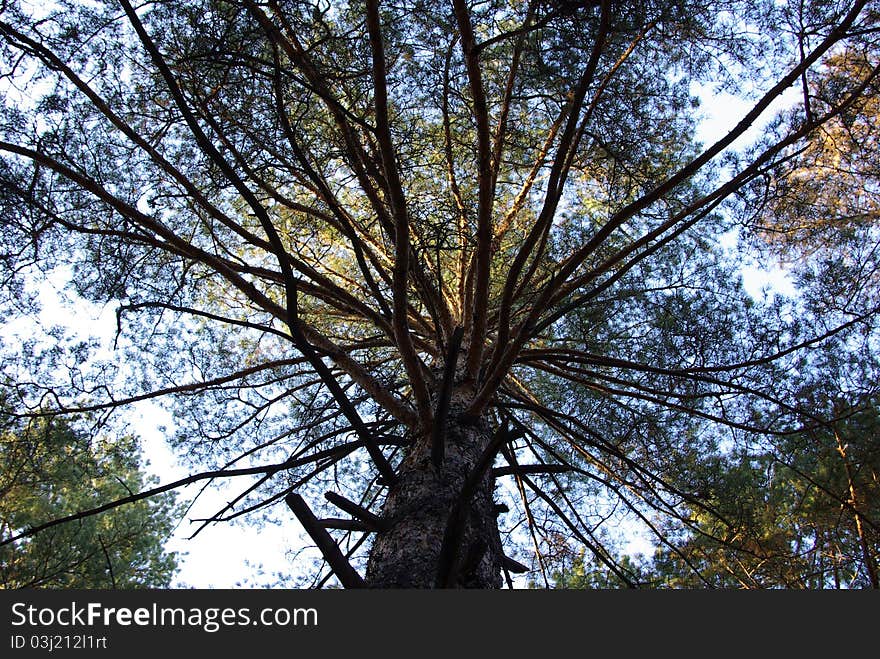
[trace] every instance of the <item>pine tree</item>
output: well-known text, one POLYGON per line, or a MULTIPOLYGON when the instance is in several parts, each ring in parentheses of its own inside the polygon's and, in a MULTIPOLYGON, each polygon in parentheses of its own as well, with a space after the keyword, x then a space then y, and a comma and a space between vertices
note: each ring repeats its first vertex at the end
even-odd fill
MULTIPOLYGON (((176 569, 177 556, 163 549, 179 513, 175 508, 172 495, 166 494, 151 500, 112 510, 104 514, 73 520, 0 548, 0 588, 86 588, 115 589, 168 587, 176 569)), ((137 443, 130 436, 114 441, 89 438, 85 433, 76 431, 63 421, 41 419, 28 424, 13 424, 3 430, 0 441, 0 528, 5 538, 49 520, 67 517, 138 491, 152 484, 142 471, 137 443)))
POLYGON ((49 400, 52 414, 118 412, 140 400, 169 401, 179 425, 178 448, 207 470, 173 485, 218 478, 251 478, 235 500, 208 521, 228 520, 286 502, 321 551, 333 575, 346 587, 497 587, 514 572, 535 568, 548 583, 554 560, 576 542, 626 585, 638 578, 606 548, 603 521, 624 510, 664 543, 674 544, 656 517, 682 519, 711 504, 696 478, 679 478, 722 427, 734 443, 780 437, 827 422, 794 395, 814 372, 816 350, 858 351, 876 340, 876 309, 803 308, 791 301, 756 303, 743 292, 737 272, 747 241, 727 253, 724 238, 765 206, 755 186, 876 92, 876 2, 669 2, 363 2, 215 0, 133 4, 63 2, 36 15, 15 2, 4 3, 0 20, 6 112, 0 123, 0 200, 8 308, 27 308, 29 281, 70 262, 79 295, 117 308, 125 368, 92 367, 83 348, 64 379, 51 369, 57 355, 29 361, 22 350, 18 391, 37 416, 49 400), (733 147, 789 88, 806 88, 840 51, 865 62, 816 102, 800 103, 749 151, 733 147), (752 107, 710 146, 695 141, 699 84, 739 90, 752 107))

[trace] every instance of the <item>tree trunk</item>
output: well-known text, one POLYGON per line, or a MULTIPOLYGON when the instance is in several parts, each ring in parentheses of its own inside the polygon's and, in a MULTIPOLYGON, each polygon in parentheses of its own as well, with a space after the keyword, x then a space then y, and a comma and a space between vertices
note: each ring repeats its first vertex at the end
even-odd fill
POLYGON ((461 491, 493 436, 488 420, 465 421, 460 417, 464 407, 453 394, 446 419, 444 438, 444 456, 439 470, 432 460, 430 431, 418 437, 398 470, 399 478, 389 492, 382 515, 389 527, 377 535, 368 560, 366 580, 371 588, 427 588, 440 587, 497 588, 501 586, 501 569, 503 557, 493 498, 494 482, 489 468, 478 482, 472 497, 460 503, 461 491), (445 539, 457 558, 448 581, 438 578, 438 573, 450 574, 450 569, 441 569, 440 561, 450 558, 450 552, 441 552, 445 539), (458 542, 449 543, 447 530, 451 512, 460 504, 460 530, 451 534, 458 542))
POLYGON ((880 589, 880 579, 871 549, 866 539, 859 510, 860 501, 858 497, 851 467, 846 452, 846 447, 836 430, 835 437, 837 449, 842 461, 846 475, 852 510, 864 564, 872 589, 880 589))

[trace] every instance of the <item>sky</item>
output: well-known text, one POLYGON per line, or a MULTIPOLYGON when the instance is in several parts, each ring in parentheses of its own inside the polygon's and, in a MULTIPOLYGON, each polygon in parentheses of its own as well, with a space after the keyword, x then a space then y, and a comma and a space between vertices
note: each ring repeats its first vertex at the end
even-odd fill
MULTIPOLYGON (((194 539, 188 539, 196 526, 183 520, 166 546, 169 550, 181 553, 175 587, 213 588, 265 587, 275 582, 274 575, 290 575, 294 565, 293 554, 308 542, 298 523, 283 505, 275 506, 280 524, 267 524, 258 528, 243 524, 210 525, 194 539)), ((64 268, 59 268, 55 277, 40 284, 38 291, 43 310, 39 322, 44 327, 63 326, 72 334, 98 338, 107 351, 106 356, 113 358, 112 346, 116 328, 115 309, 109 306, 102 307, 71 296, 64 288, 71 274, 64 268)), ((149 461, 147 471, 157 476, 162 484, 191 474, 189 467, 177 460, 166 442, 164 429, 174 427, 171 415, 156 403, 143 402, 134 407, 128 417, 131 429, 141 438, 143 451, 149 461)), ((706 115, 699 126, 697 138, 709 145, 732 127, 749 108, 749 104, 731 94, 716 94, 710 87, 697 87, 693 91, 703 99, 702 112, 706 115)), ((750 266, 743 268, 744 286, 753 297, 761 297, 765 290, 792 293, 793 287, 778 264, 766 264, 762 267, 750 266)), ((209 488, 189 510, 188 518, 204 518, 215 512, 244 485, 238 481, 225 488, 209 488)), ((10 346, 40 330, 21 319, 7 320, 0 327, 0 338, 10 346)), ((192 485, 180 491, 180 501, 190 501, 202 486, 192 485)), ((645 551, 649 545, 635 538, 631 547, 632 551, 645 551)), ((758 122, 742 142, 749 141, 762 127, 758 122)), ((768 117, 788 99, 784 99, 763 116, 768 117)))

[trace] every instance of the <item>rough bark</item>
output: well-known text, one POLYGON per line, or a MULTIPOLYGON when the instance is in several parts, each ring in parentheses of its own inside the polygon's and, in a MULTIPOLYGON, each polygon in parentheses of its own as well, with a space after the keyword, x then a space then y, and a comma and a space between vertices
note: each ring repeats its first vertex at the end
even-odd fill
POLYGON ((464 522, 457 549, 459 566, 450 585, 437 582, 441 550, 451 512, 459 502, 463 486, 494 434, 486 418, 467 420, 463 416, 466 405, 461 396, 453 394, 448 410, 443 437, 445 443, 443 461, 439 468, 432 461, 430 429, 418 437, 398 470, 398 477, 386 500, 382 515, 388 526, 386 531, 377 534, 368 562, 366 582, 372 588, 429 588, 446 585, 469 588, 497 588, 501 586, 502 550, 493 500, 494 480, 490 468, 480 480, 475 492, 463 506, 464 522))

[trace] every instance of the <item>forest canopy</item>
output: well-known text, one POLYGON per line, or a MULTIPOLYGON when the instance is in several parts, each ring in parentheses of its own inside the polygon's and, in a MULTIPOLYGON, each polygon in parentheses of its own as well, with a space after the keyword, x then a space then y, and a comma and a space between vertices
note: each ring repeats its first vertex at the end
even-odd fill
MULTIPOLYGON (((201 526, 277 512, 306 531, 319 559, 298 584, 355 587, 513 587, 516 573, 547 587, 575 563, 602 572, 587 585, 714 587, 874 587, 878 585, 877 374, 880 8, 876 2, 674 0, 670 2, 343 0, 60 1, 53 4, 0 2, 0 218, 1 303, 6 318, 37 317, 36 284, 68 267, 71 293, 116 310, 117 330, 112 359, 70 336, 3 347, 4 387, 12 419, 87 418, 98 428, 124 424, 133 404, 148 400, 175 414, 174 448, 193 475, 75 512, 82 520, 98 509, 128 506, 187 484, 235 483, 239 493, 201 526), (706 111, 700 90, 740 100, 746 109, 705 145, 696 138, 706 111), (784 265, 794 292, 753 297, 744 290, 742 267, 751 263, 784 265), (648 569, 625 555, 626 535, 637 531, 659 552, 648 569)), ((65 518, 48 518, 0 539, 4 546, 49 531, 65 518)))

